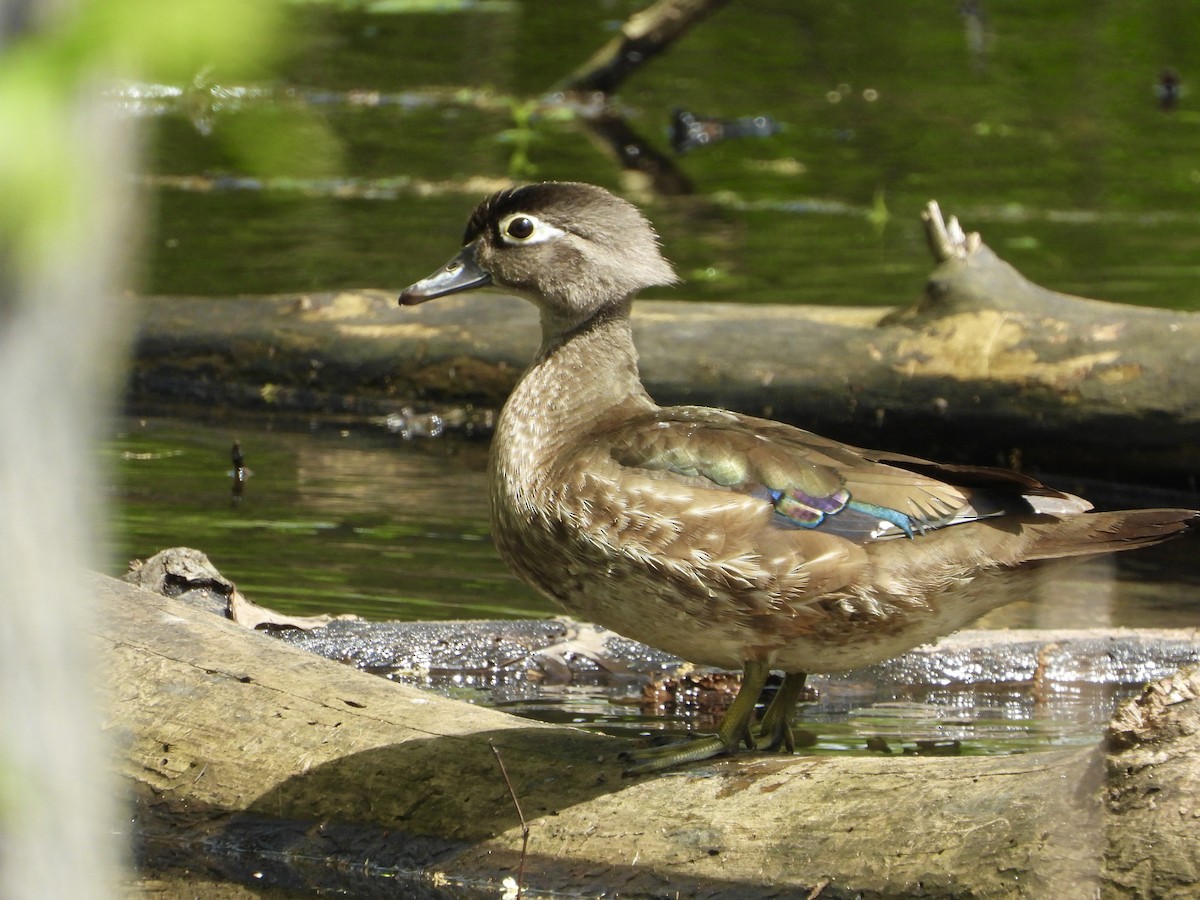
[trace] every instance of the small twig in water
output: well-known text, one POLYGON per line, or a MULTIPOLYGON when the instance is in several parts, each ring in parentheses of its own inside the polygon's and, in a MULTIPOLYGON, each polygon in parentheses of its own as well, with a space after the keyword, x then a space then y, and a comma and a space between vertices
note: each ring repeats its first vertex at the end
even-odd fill
POLYGON ((516 900, 522 900, 524 874, 530 830, 522 811, 521 807, 499 750, 490 738, 489 744, 497 760, 502 775, 519 818, 522 834, 522 846, 517 875, 517 889, 516 900))

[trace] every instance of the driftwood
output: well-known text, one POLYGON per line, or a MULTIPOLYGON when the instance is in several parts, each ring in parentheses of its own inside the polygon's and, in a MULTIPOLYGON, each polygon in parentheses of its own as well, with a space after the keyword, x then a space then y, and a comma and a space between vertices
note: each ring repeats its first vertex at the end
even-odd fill
MULTIPOLYGON (((910 308, 827 308, 643 301, 635 306, 634 323, 646 385, 659 402, 719 405, 790 421, 854 443, 932 455, 950 461, 1023 464, 1027 468, 1181 485, 1200 467, 1200 397, 1193 374, 1200 362, 1200 315, 1112 304, 1063 295, 1031 284, 978 240, 946 226, 932 203, 926 222, 937 262, 920 303, 910 308)), ((131 397, 136 403, 167 399, 358 415, 434 415, 446 426, 483 432, 536 348, 536 314, 525 301, 503 296, 452 297, 402 310, 391 293, 375 292, 223 299, 216 317, 211 298, 149 298, 142 301, 131 397)))
POLYGON ((99 638, 109 662, 110 728, 123 749, 116 766, 136 797, 135 835, 140 865, 153 872, 182 865, 202 875, 294 889, 324 888, 361 896, 493 896, 522 866, 522 830, 514 793, 531 830, 522 876, 531 896, 547 891, 628 896, 1013 897, 1183 897, 1200 871, 1200 822, 1193 799, 1200 766, 1200 677, 1194 672, 1168 679, 1122 710, 1104 747, 1049 751, 1009 757, 812 759, 746 755, 667 775, 626 780, 616 755, 626 741, 523 720, 399 685, 301 651, 170 598, 98 576, 99 638))

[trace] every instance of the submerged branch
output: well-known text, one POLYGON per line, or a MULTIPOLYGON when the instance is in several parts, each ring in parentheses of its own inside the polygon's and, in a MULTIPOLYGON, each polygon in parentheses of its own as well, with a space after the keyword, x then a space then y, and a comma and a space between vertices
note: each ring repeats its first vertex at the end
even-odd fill
POLYGON ((663 52, 692 28, 727 4, 731 0, 661 0, 633 15, 623 24, 620 34, 602 48, 558 88, 563 91, 612 93, 630 75, 651 59, 663 52))

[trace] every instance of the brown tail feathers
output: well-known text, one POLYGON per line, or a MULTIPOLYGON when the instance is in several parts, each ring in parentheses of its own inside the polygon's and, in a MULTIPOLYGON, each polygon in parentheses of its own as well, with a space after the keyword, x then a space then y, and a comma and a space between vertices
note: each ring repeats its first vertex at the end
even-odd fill
POLYGON ((1159 508, 1090 513, 1069 516, 1052 523, 1032 526, 1041 533, 1034 546, 1029 549, 1025 558, 1031 560, 1091 555, 1134 549, 1158 543, 1186 531, 1190 523, 1200 516, 1200 511, 1183 509, 1159 508))

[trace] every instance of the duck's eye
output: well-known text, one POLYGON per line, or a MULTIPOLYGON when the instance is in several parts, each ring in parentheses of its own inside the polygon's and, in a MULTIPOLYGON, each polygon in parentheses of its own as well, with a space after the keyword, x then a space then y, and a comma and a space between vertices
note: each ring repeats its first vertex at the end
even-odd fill
POLYGON ((534 233, 534 223, 530 218, 523 216, 517 216, 509 221, 504 231, 506 236, 520 240, 526 240, 534 233))
POLYGON ((499 224, 499 236, 505 242, 511 244, 529 244, 545 242, 563 236, 567 232, 528 213, 515 213, 501 220, 499 224))

